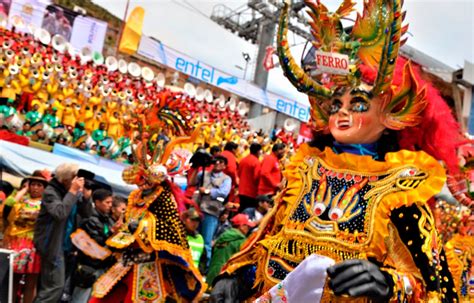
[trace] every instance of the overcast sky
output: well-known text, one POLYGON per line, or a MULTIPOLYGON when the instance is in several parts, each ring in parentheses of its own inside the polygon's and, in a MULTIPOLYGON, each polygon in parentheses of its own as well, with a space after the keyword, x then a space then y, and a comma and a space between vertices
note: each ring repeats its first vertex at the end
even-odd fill
MULTIPOLYGON (((221 27, 208 18, 217 4, 225 4, 228 8, 237 9, 248 2, 244 0, 223 0, 219 1, 207 0, 130 0, 130 6, 129 13, 136 5, 145 8, 144 34, 155 37, 160 40, 166 45, 219 69, 239 77, 243 77, 245 62, 242 56, 242 51, 250 54, 252 61, 248 68, 247 75, 248 81, 252 77, 257 53, 256 47, 221 27)), ((464 60, 474 62, 474 0, 405 0, 404 8, 407 12, 406 20, 409 24, 409 38, 407 44, 456 69, 464 67, 464 60)), ((268 86, 269 90, 302 100, 306 98, 294 89, 283 76, 280 69, 275 69, 270 72, 268 86)), ((126 4, 126 0, 92 0, 117 16, 123 19, 126 4)), ((323 0, 330 10, 335 10, 342 1, 323 0)), ((295 57, 300 58, 303 46, 297 45, 291 49, 295 57)), ((362 1, 358 0, 358 8, 361 9, 362 1)))

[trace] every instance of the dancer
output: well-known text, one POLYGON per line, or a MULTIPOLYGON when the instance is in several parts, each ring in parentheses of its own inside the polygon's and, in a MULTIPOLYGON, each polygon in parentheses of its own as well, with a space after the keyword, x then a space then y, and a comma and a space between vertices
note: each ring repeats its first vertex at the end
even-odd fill
POLYGON ((185 210, 184 197, 177 186, 170 181, 168 172, 170 169, 165 166, 170 156, 174 146, 191 142, 196 138, 200 128, 198 127, 191 137, 182 137, 172 141, 164 148, 161 140, 154 148, 154 152, 150 153, 148 139, 151 135, 144 131, 144 121, 139 129, 141 141, 136 148, 132 149, 134 153, 134 165, 130 166, 123 171, 123 180, 130 184, 136 184, 139 188, 130 194, 125 215, 125 222, 119 232, 106 241, 107 246, 117 250, 118 261, 108 271, 97 280, 93 287, 91 302, 116 302, 120 299, 126 302, 164 302, 168 300, 174 300, 180 302, 191 302, 199 298, 206 288, 199 271, 194 264, 183 224, 180 219, 179 212, 185 210))
POLYGON ((451 302, 457 297, 442 248, 438 243, 435 225, 427 201, 442 188, 446 178, 444 169, 437 160, 444 160, 449 169, 456 169, 455 143, 457 126, 446 105, 434 88, 420 79, 420 70, 402 58, 397 58, 402 36, 408 28, 401 25, 405 14, 401 9, 401 1, 364 1, 364 13, 358 17, 350 35, 343 30, 340 20, 352 11, 355 4, 349 0, 343 2, 335 13, 331 13, 319 2, 307 0, 312 30, 315 39, 317 70, 315 79, 308 76, 291 55, 287 38, 289 4, 285 3, 280 19, 278 34, 278 52, 285 75, 295 87, 309 95, 312 123, 315 135, 312 145, 302 144, 285 172, 287 184, 272 210, 264 219, 256 236, 244 245, 242 251, 233 257, 216 280, 211 297, 218 302, 255 298, 260 302, 282 301, 295 302, 403 302, 438 301, 451 302))

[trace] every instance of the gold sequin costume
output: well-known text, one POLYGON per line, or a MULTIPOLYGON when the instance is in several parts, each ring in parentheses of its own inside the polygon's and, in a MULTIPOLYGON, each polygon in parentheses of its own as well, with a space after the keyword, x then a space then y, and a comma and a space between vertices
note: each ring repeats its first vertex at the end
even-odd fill
POLYGON ((122 293, 112 291, 118 282, 126 283, 131 290, 126 295, 128 300, 135 302, 164 302, 170 299, 177 302, 193 302, 202 295, 206 286, 199 271, 194 265, 185 230, 178 213, 179 206, 174 193, 173 185, 168 179, 168 168, 161 163, 166 163, 176 144, 187 143, 194 140, 198 133, 199 129, 190 137, 184 137, 173 140, 164 149, 161 141, 156 147, 151 162, 148 159, 148 135, 143 133, 143 140, 133 151, 137 163, 125 169, 122 176, 125 182, 141 187, 130 194, 125 215, 125 223, 120 231, 106 241, 107 245, 121 253, 116 264, 97 280, 93 287, 93 296, 100 299, 106 297, 108 301, 121 299, 122 293))
POLYGON ((445 248, 446 255, 450 270, 453 277, 455 286, 461 302, 474 302, 474 267, 473 263, 474 249, 474 237, 471 235, 457 233, 451 240, 446 243, 445 248))
MULTIPOLYGON (((444 170, 437 161, 424 152, 400 151, 386 154, 385 161, 375 161, 369 156, 363 156, 346 153, 337 154, 327 147, 323 152, 303 144, 284 173, 289 184, 271 213, 265 217, 257 235, 245 245, 241 252, 233 257, 224 270, 228 275, 256 265, 254 286, 258 289, 257 297, 285 278, 296 266, 308 256, 315 253, 333 258, 337 262, 354 258, 371 260, 391 275, 394 281, 393 302, 428 300, 433 303, 450 296, 454 290, 445 266, 445 256, 439 251, 433 218, 426 201, 441 189, 445 179, 444 170)), ((337 300, 327 288, 322 302, 337 300)), ((364 298, 349 298, 350 302, 366 302, 364 298)), ((341 297, 337 297, 338 302, 345 300, 341 297)))

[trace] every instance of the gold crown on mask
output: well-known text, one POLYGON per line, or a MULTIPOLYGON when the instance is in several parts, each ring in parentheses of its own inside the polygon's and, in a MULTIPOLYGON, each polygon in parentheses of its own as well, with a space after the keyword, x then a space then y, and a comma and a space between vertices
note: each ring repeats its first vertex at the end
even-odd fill
POLYGON ((401 26, 406 14, 402 10, 402 0, 370 0, 364 1, 363 15, 358 14, 354 25, 350 33, 346 33, 342 25, 341 20, 349 15, 354 9, 355 3, 350 0, 344 0, 335 13, 330 11, 319 1, 305 0, 310 18, 309 23, 314 40, 312 44, 318 51, 337 55, 326 60, 330 62, 338 60, 338 55, 343 55, 347 60, 344 73, 330 72, 322 70, 315 76, 311 76, 297 64, 291 53, 287 37, 289 14, 289 1, 285 1, 284 7, 281 13, 277 37, 277 50, 281 66, 287 78, 299 91, 308 95, 311 107, 310 113, 312 126, 317 130, 323 130, 327 128, 329 113, 329 102, 335 92, 342 88, 361 89, 361 84, 369 84, 370 89, 367 93, 372 96, 382 96, 382 108, 385 124, 388 128, 397 130, 417 125, 421 120, 420 114, 426 106, 426 88, 419 89, 409 61, 404 67, 402 84, 397 88, 391 85, 400 46, 404 43, 401 39, 409 26, 401 26), (363 68, 377 70, 377 75, 373 83, 365 83, 363 76, 363 68))

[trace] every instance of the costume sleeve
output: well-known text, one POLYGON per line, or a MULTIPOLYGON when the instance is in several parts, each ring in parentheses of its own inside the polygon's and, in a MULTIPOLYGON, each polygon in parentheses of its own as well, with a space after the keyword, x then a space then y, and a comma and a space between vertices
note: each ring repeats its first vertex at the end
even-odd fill
POLYGON ((392 211, 390 219, 398 231, 399 236, 405 247, 409 252, 421 275, 422 279, 409 272, 401 272, 395 268, 383 268, 381 269, 390 274, 393 279, 394 285, 392 302, 404 302, 404 300, 411 302, 419 302, 423 301, 432 302, 454 302, 457 297, 454 287, 453 281, 448 269, 444 252, 441 247, 438 247, 436 230, 433 217, 427 205, 415 203, 409 206, 403 206, 392 211))

